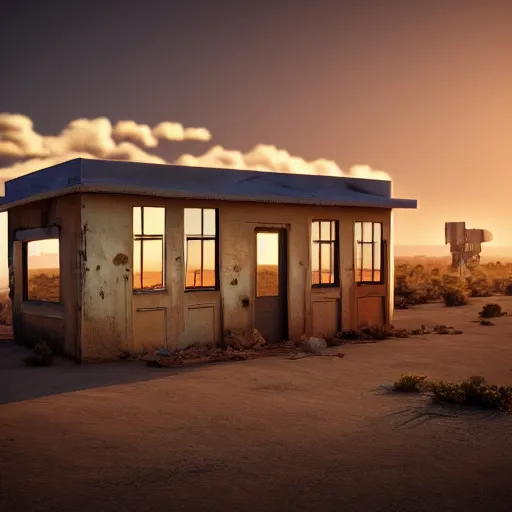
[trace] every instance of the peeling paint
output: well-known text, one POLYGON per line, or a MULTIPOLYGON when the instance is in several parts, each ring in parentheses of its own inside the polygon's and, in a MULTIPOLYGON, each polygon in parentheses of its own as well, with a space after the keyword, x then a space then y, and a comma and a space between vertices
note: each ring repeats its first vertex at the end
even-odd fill
POLYGON ((123 253, 118 253, 113 259, 112 261, 114 265, 118 266, 122 265, 126 265, 128 263, 129 259, 127 255, 123 253))

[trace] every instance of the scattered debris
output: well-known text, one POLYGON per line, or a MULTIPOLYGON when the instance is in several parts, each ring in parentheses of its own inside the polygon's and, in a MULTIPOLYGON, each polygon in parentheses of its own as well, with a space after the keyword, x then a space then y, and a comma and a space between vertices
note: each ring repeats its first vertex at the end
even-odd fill
POLYGON ((22 359, 24 363, 29 366, 49 366, 53 365, 53 352, 46 342, 42 341, 34 346, 34 353, 22 359))
POLYGON ((225 330, 224 340, 225 346, 236 350, 257 349, 266 345, 267 343, 261 334, 257 329, 239 329, 235 330, 225 330))
POLYGON ((483 326, 494 326, 495 324, 491 321, 483 319, 479 320, 474 320, 471 322, 476 323, 477 323, 483 326))
POLYGON ((458 335, 463 334, 463 330, 458 330, 448 326, 442 325, 438 325, 434 326, 433 331, 435 334, 446 335, 458 335))

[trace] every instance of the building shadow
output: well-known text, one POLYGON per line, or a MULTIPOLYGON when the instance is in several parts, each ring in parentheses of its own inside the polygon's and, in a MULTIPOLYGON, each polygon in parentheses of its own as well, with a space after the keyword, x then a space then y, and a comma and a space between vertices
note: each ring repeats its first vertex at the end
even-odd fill
POLYGON ((32 352, 26 348, 12 342, 2 341, 0 345, 0 405, 16 402, 40 398, 53 395, 104 387, 148 381, 179 376, 184 373, 200 370, 213 364, 230 364, 228 363, 213 363, 183 367, 169 368, 156 368, 148 367, 143 361, 124 361, 85 365, 81 365, 60 357, 55 357, 55 364, 49 367, 28 367, 22 361, 23 357, 32 352))

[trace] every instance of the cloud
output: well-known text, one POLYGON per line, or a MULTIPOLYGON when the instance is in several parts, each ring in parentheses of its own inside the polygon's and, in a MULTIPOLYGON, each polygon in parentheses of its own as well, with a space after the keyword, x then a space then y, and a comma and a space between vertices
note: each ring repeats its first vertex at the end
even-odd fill
POLYGON ((184 140, 195 140, 200 141, 207 142, 211 140, 212 136, 209 130, 205 128, 186 128, 184 131, 184 140))
POLYGON ((165 121, 167 122, 162 122, 155 126, 152 133, 155 138, 171 141, 193 140, 207 142, 211 140, 212 136, 209 130, 205 128, 184 128, 181 123, 171 122, 165 121))
POLYGON ((170 141, 180 141, 184 140, 184 129, 182 123, 171 122, 165 121, 167 122, 162 122, 155 126, 153 130, 153 136, 159 139, 162 139, 170 141))
POLYGON ((0 157, 15 158, 37 156, 43 154, 43 137, 33 130, 33 123, 31 119, 26 116, 19 114, 0 113, 0 157))
POLYGON ((308 161, 301 157, 292 155, 287 151, 271 145, 259 144, 246 153, 217 145, 213 146, 201 155, 183 154, 174 162, 168 162, 159 156, 146 150, 157 148, 159 140, 176 141, 192 140, 209 141, 212 134, 205 128, 184 128, 181 123, 165 121, 158 124, 152 129, 147 125, 128 120, 119 121, 114 127, 107 117, 91 119, 80 118, 72 121, 56 136, 41 135, 35 131, 31 119, 21 114, 0 114, 0 158, 16 160, 10 167, 0 168, 0 181, 10 179, 75 158, 105 159, 164 164, 171 163, 187 166, 245 169, 272 172, 334 176, 350 176, 369 179, 390 180, 389 174, 374 169, 366 165, 356 165, 344 173, 333 160, 321 159, 308 161))
POLYGON ((134 159, 138 161, 164 163, 162 159, 146 152, 135 145, 148 149, 157 147, 160 139, 176 141, 190 140, 207 141, 211 139, 211 133, 205 128, 185 128, 180 123, 162 122, 153 129, 148 125, 129 120, 118 121, 114 127, 109 119, 105 117, 90 119, 81 118, 71 121, 57 136, 48 136, 37 133, 34 129, 32 120, 25 115, 4 113, 0 117, 0 158, 23 159, 58 157, 75 152, 85 152, 92 158, 121 159, 134 159))
POLYGON ((226 149, 218 145, 211 148, 204 154, 197 157, 189 154, 185 154, 178 158, 177 163, 181 165, 191 166, 244 169, 272 172, 332 176, 336 177, 347 176, 359 178, 385 180, 391 180, 390 176, 384 171, 374 170, 368 165, 359 165, 351 167, 348 172, 343 172, 333 160, 319 159, 309 162, 299 156, 293 156, 285 150, 279 149, 272 145, 259 144, 245 154, 239 151, 226 149))
POLYGON ((158 146, 158 141, 148 124, 139 124, 133 121, 119 121, 115 126, 113 132, 114 139, 129 141, 144 147, 147 148, 154 148, 158 146))

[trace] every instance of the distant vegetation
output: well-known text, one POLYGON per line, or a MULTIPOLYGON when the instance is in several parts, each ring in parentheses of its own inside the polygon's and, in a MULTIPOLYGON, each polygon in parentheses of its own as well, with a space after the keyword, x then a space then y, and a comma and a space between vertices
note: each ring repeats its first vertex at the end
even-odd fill
POLYGON ((34 269, 34 270, 29 271, 28 279, 27 296, 28 300, 41 301, 59 302, 60 298, 60 274, 59 269, 34 269))
POLYGON ((395 264, 395 304, 397 308, 406 308, 412 305, 422 304, 430 302, 444 301, 447 306, 458 306, 466 304, 469 297, 486 297, 498 294, 512 295, 512 263, 493 262, 480 265, 468 272, 464 277, 460 276, 458 271, 450 267, 449 262, 446 258, 422 258, 397 258, 395 264))

